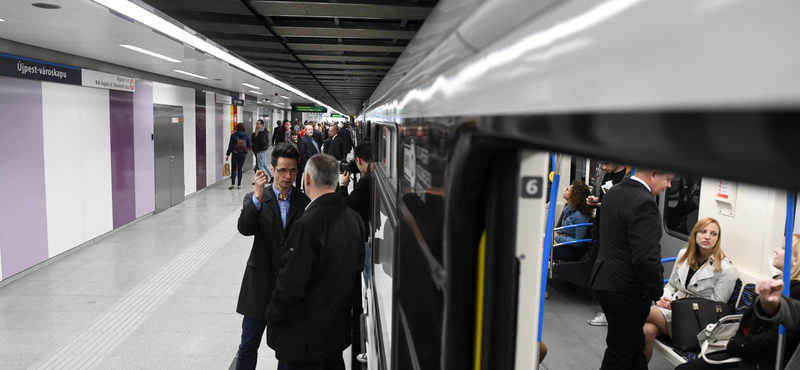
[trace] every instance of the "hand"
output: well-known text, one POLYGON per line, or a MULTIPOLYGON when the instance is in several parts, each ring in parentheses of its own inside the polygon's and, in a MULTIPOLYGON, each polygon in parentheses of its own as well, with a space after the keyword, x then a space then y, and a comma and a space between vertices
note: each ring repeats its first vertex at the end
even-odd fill
POLYGON ((268 177, 263 170, 256 171, 255 180, 255 186, 254 197, 260 202, 262 201, 264 196, 266 187, 268 183, 268 177))
POLYGON ((225 159, 225 161, 228 161, 229 157, 230 156, 226 156, 225 159))
POLYGON ((595 196, 588 196, 586 202, 591 206, 598 206, 600 205, 599 200, 599 198, 595 196))
POLYGON ((756 285, 756 293, 759 297, 759 303, 765 314, 769 316, 774 316, 777 312, 780 305, 780 301, 784 285, 783 280, 761 279, 756 285))
POLYGON ((670 299, 667 297, 662 297, 660 300, 655 303, 657 307, 659 307, 665 309, 670 309, 671 311, 671 299, 670 299))
POLYGON ((345 186, 345 187, 349 186, 350 180, 350 175, 349 171, 344 171, 344 172, 340 177, 340 182, 341 186, 345 186))

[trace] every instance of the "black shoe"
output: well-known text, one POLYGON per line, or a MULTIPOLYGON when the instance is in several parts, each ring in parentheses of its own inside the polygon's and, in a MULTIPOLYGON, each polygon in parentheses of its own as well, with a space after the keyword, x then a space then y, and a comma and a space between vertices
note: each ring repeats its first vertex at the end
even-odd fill
POLYGON ((255 182, 253 182, 252 185, 255 185, 255 182))

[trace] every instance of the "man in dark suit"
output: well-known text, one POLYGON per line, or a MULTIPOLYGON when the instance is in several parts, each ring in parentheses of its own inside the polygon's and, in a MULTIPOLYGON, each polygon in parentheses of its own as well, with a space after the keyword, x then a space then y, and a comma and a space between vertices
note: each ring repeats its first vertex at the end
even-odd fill
POLYGON ((338 134, 341 136, 344 144, 344 154, 346 155, 350 153, 353 147, 353 143, 352 136, 350 131, 346 125, 341 122, 338 126, 339 130, 338 134))
POLYGON ((281 143, 273 149, 271 160, 272 171, 275 175, 273 184, 269 187, 267 174, 261 170, 257 171, 255 190, 244 197, 244 204, 238 222, 238 229, 241 234, 247 236, 255 236, 245 272, 238 301, 237 312, 244 315, 242 326, 242 337, 236 360, 236 369, 256 369, 257 353, 267 323, 265 315, 265 311, 273 290, 273 283, 278 274, 278 267, 285 238, 310 202, 307 196, 292 186, 297 173, 298 154, 295 148, 289 144, 281 143))
POLYGON ((313 132, 313 128, 310 124, 305 127, 305 135, 298 139, 298 150, 300 154, 300 163, 299 172, 296 181, 295 187, 300 189, 303 175, 305 167, 309 159, 314 155, 320 153, 319 147, 316 142, 312 138, 313 132))
POLYGON ((338 127, 333 124, 329 130, 329 135, 332 139, 328 150, 327 148, 327 153, 334 157, 337 161, 342 162, 346 157, 345 145, 342 137, 338 133, 338 127))
POLYGON ((329 155, 319 154, 309 160, 303 179, 307 194, 312 200, 301 219, 296 222, 286 241, 278 275, 272 297, 265 311, 268 324, 267 344, 274 349, 281 369, 345 370, 342 352, 351 344, 352 303, 358 293, 353 283, 363 268, 364 256, 363 244, 367 231, 358 213, 349 208, 335 192, 338 183, 339 163, 329 155))
POLYGON ((643 326, 650 311, 651 303, 660 299, 663 292, 663 268, 660 262, 661 215, 654 198, 669 187, 675 174, 651 169, 638 169, 634 175, 609 189, 604 196, 600 210, 603 221, 600 226, 599 255, 593 269, 591 285, 596 294, 608 322, 607 347, 600 370, 647 369, 647 361, 644 353, 645 345, 643 326))
POLYGON ((313 131, 313 139, 318 145, 321 149, 324 141, 322 133, 320 130, 314 129, 312 127, 313 131))

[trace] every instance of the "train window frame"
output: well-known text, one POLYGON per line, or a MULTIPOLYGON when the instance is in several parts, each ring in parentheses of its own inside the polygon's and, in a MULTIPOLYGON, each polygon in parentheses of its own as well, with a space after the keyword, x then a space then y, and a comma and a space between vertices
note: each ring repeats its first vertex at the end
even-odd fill
MULTIPOLYGON (((674 237, 688 242, 694 224, 690 225, 686 225, 687 229, 687 233, 685 234, 678 230, 671 228, 670 223, 670 210, 676 207, 670 207, 670 193, 671 189, 667 189, 664 195, 663 193, 664 209, 662 216, 663 227, 667 234, 674 237)), ((699 206, 700 200, 700 191, 702 184, 703 177, 697 177, 697 203, 699 206)), ((684 176, 681 174, 675 174, 675 178, 673 181, 679 181, 679 186, 682 186, 682 184, 688 176, 684 176)), ((676 189, 678 195, 680 198, 680 189, 676 189)), ((698 218, 699 220, 699 213, 698 218)))
POLYGON ((393 193, 397 192, 398 185, 397 168, 398 164, 397 160, 398 132, 396 125, 392 123, 376 123, 376 126, 380 128, 379 130, 374 130, 373 148, 377 149, 373 155, 375 165, 380 166, 383 171, 385 178, 389 180, 393 193))

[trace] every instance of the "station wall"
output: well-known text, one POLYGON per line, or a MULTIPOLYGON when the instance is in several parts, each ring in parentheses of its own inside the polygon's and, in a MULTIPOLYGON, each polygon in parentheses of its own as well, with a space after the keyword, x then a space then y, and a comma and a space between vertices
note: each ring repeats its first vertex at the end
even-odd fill
POLYGON ((6 77, 0 77, 0 155, 0 230, 0 281, 153 212, 155 208, 155 193, 153 104, 163 104, 183 107, 185 192, 188 195, 223 180, 222 169, 232 120, 230 105, 215 104, 214 94, 189 88, 138 79, 134 93, 6 77))

